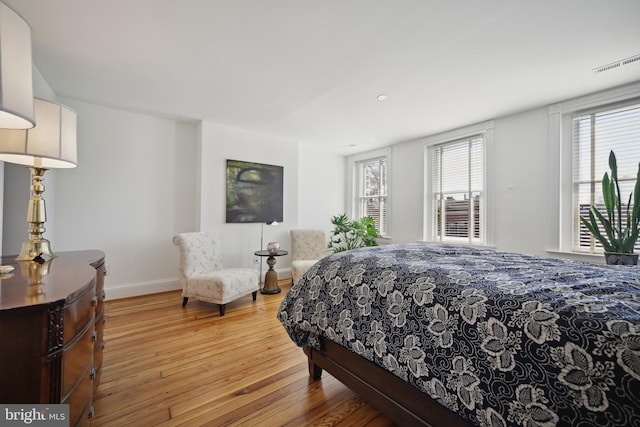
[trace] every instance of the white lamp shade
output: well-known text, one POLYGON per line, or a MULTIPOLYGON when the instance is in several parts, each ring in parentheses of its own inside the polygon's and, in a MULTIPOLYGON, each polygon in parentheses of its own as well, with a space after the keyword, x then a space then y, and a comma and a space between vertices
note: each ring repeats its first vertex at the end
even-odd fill
POLYGON ((35 125, 34 112, 32 66, 31 29, 28 23, 11 8, 0 1, 0 128, 17 129, 26 129, 31 128, 35 125))
POLYGON ((74 111, 63 105, 37 98, 34 100, 36 124, 34 128, 26 130, 6 129, 0 129, 0 160, 23 165, 47 168, 72 168, 77 166, 77 117, 74 111))

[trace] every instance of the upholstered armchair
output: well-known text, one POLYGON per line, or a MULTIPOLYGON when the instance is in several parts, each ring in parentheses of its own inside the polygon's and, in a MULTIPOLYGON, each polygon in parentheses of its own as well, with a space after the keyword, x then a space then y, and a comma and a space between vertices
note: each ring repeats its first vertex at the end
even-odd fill
POLYGON ((226 304, 251 293, 254 302, 259 288, 259 274, 257 269, 247 268, 224 268, 220 259, 221 247, 220 241, 215 233, 205 232, 178 233, 173 239, 173 243, 180 248, 180 263, 179 272, 182 285, 183 307, 185 307, 190 296, 208 302, 219 304, 220 316, 225 314, 226 304))
POLYGON ((295 229, 290 230, 291 250, 291 267, 293 283, 295 284, 306 271, 320 259, 327 255, 327 243, 324 231, 320 230, 314 230, 295 229))

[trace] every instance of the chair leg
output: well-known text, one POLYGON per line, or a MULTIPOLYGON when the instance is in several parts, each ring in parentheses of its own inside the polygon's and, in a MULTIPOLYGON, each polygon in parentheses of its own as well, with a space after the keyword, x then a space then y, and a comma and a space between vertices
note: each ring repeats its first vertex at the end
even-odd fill
POLYGON ((253 291, 255 292, 252 292, 252 297, 253 301, 256 301, 257 293, 257 291, 253 291))
POLYGON ((183 297, 182 307, 185 307, 186 306, 188 301, 188 297, 183 297))
POLYGON ((221 317, 224 316, 226 307, 226 304, 222 304, 219 306, 220 314, 221 317))

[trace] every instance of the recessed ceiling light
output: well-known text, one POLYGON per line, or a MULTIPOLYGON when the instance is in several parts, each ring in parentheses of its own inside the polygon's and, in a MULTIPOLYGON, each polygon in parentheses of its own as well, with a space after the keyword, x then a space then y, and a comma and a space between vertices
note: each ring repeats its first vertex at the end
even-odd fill
POLYGON ((381 94, 377 96, 377 100, 381 101, 385 101, 389 99, 389 95, 385 94, 381 94))

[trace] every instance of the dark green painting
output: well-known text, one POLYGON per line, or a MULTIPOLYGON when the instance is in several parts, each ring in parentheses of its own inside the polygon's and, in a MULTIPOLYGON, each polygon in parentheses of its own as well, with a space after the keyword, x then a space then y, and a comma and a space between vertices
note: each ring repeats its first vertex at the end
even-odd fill
POLYGON ((260 222, 264 223, 274 221, 283 222, 283 167, 271 165, 233 160, 227 160, 227 169, 226 186, 227 190, 226 209, 226 223, 253 223, 260 222))

